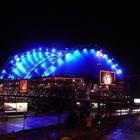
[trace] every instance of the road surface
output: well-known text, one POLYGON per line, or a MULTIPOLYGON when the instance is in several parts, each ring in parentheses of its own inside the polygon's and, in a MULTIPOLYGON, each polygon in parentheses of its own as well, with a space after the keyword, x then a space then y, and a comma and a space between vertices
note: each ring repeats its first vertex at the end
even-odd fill
POLYGON ((113 130, 107 135, 100 140, 140 140, 140 116, 136 116, 138 117, 128 118, 127 118, 121 121, 114 130, 113 130))

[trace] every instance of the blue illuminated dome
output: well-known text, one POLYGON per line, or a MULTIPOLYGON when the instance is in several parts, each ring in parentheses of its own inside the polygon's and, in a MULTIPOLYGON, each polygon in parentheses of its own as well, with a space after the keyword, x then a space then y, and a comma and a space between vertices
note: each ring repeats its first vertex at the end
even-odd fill
POLYGON ((122 71, 117 62, 112 58, 105 52, 101 50, 89 49, 83 48, 85 49, 68 49, 68 48, 61 50, 57 50, 53 48, 52 49, 42 48, 35 48, 37 49, 30 50, 26 52, 22 53, 20 53, 10 58, 8 62, 3 66, 0 72, 0 79, 8 78, 11 79, 16 78, 29 79, 35 77, 55 76, 68 74, 69 75, 84 75, 82 76, 90 75, 97 78, 99 75, 99 69, 113 71, 115 72, 117 77, 122 77, 122 71))

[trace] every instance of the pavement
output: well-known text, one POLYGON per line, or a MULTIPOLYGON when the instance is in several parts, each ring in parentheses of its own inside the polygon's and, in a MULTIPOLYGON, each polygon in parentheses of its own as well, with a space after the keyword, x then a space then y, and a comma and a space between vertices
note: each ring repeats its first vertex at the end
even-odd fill
MULTIPOLYGON (((108 135, 110 134, 108 133, 115 134, 117 130, 118 133, 118 129, 122 128, 123 124, 116 130, 115 131, 115 128, 118 123, 124 119, 127 123, 127 117, 129 120, 128 116, 123 116, 115 118, 112 118, 112 120, 105 120, 98 125, 95 126, 94 122, 92 126, 93 127, 86 127, 86 124, 85 124, 81 127, 71 128, 67 128, 62 122, 59 126, 54 123, 55 122, 56 122, 55 115, 53 119, 51 115, 50 114, 51 121, 48 116, 44 116, 44 117, 40 114, 41 115, 26 117, 29 119, 26 123, 26 128, 24 131, 22 128, 23 128, 23 124, 20 125, 20 121, 17 123, 16 123, 18 119, 16 117, 16 121, 13 125, 13 121, 12 120, 12 125, 9 125, 10 131, 11 132, 7 134, 5 133, 0 135, 0 140, 9 140, 13 138, 15 140, 99 140, 103 139, 104 140, 108 140, 109 137, 110 139, 109 140, 112 140, 112 137, 117 136, 115 135, 108 135), (12 129, 16 126, 20 126, 21 128, 21 129, 17 131, 12 132, 11 127, 12 129), (49 123, 47 122, 52 122, 55 124, 50 123, 50 125, 45 125, 49 123), (30 119, 33 117, 35 119, 30 119)), ((7 124, 10 124, 10 120, 9 123, 7 124)), ((128 126, 125 128, 126 129, 128 126)))
MULTIPOLYGON (((29 114, 28 113, 26 118, 24 118, 24 115, 8 115, 6 120, 5 121, 5 117, 0 118, 0 134, 5 134, 13 132, 11 131, 17 132, 19 131, 31 129, 43 127, 55 125, 57 124, 57 115, 55 114, 40 114, 42 113, 34 115, 29 114)), ((65 113, 61 114, 60 121, 61 124, 64 123, 65 117, 67 116, 67 112, 63 112, 65 113)))
MULTIPOLYGON (((64 140, 68 140, 68 138, 69 136, 69 140, 98 140, 107 134, 115 125, 117 121, 108 121, 108 120, 103 123, 95 127, 96 126, 94 126, 87 128, 86 126, 74 128, 67 128, 63 125, 61 124, 60 126, 54 125, 45 127, 30 129, 22 131, 24 130, 22 130, 17 132, 12 135, 15 136, 15 140, 60 140, 65 137, 65 138, 68 137, 64 140), (103 128, 107 128, 104 126, 108 126, 108 128, 107 130, 103 128)), ((1 135, 0 138, 8 138, 5 140, 9 140, 11 136, 11 133, 6 135, 1 135)))

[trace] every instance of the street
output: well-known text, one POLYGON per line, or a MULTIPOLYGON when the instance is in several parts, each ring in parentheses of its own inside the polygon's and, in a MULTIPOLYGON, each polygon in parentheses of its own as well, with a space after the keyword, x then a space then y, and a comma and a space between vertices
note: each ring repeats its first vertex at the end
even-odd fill
POLYGON ((113 130, 107 135, 100 140, 140 140, 140 116, 138 116, 134 118, 128 118, 121 121, 114 130, 113 130))

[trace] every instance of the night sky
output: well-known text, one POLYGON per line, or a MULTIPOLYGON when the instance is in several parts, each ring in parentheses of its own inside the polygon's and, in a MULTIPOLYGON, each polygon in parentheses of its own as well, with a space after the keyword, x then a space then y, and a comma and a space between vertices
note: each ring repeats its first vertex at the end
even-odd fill
POLYGON ((22 14, 19 16, 15 15, 11 15, 1 16, 0 29, 0 49, 1 47, 0 56, 0 66, 2 66, 5 62, 9 58, 19 52, 34 48, 34 46, 56 46, 64 48, 65 47, 73 47, 80 44, 95 44, 100 47, 106 49, 121 65, 125 70, 126 74, 140 74, 139 61, 139 37, 140 30, 139 29, 139 15, 137 11, 125 10, 120 11, 120 9, 115 10, 106 8, 89 8, 67 7, 63 8, 61 7, 53 6, 47 9, 44 14, 22 14))

